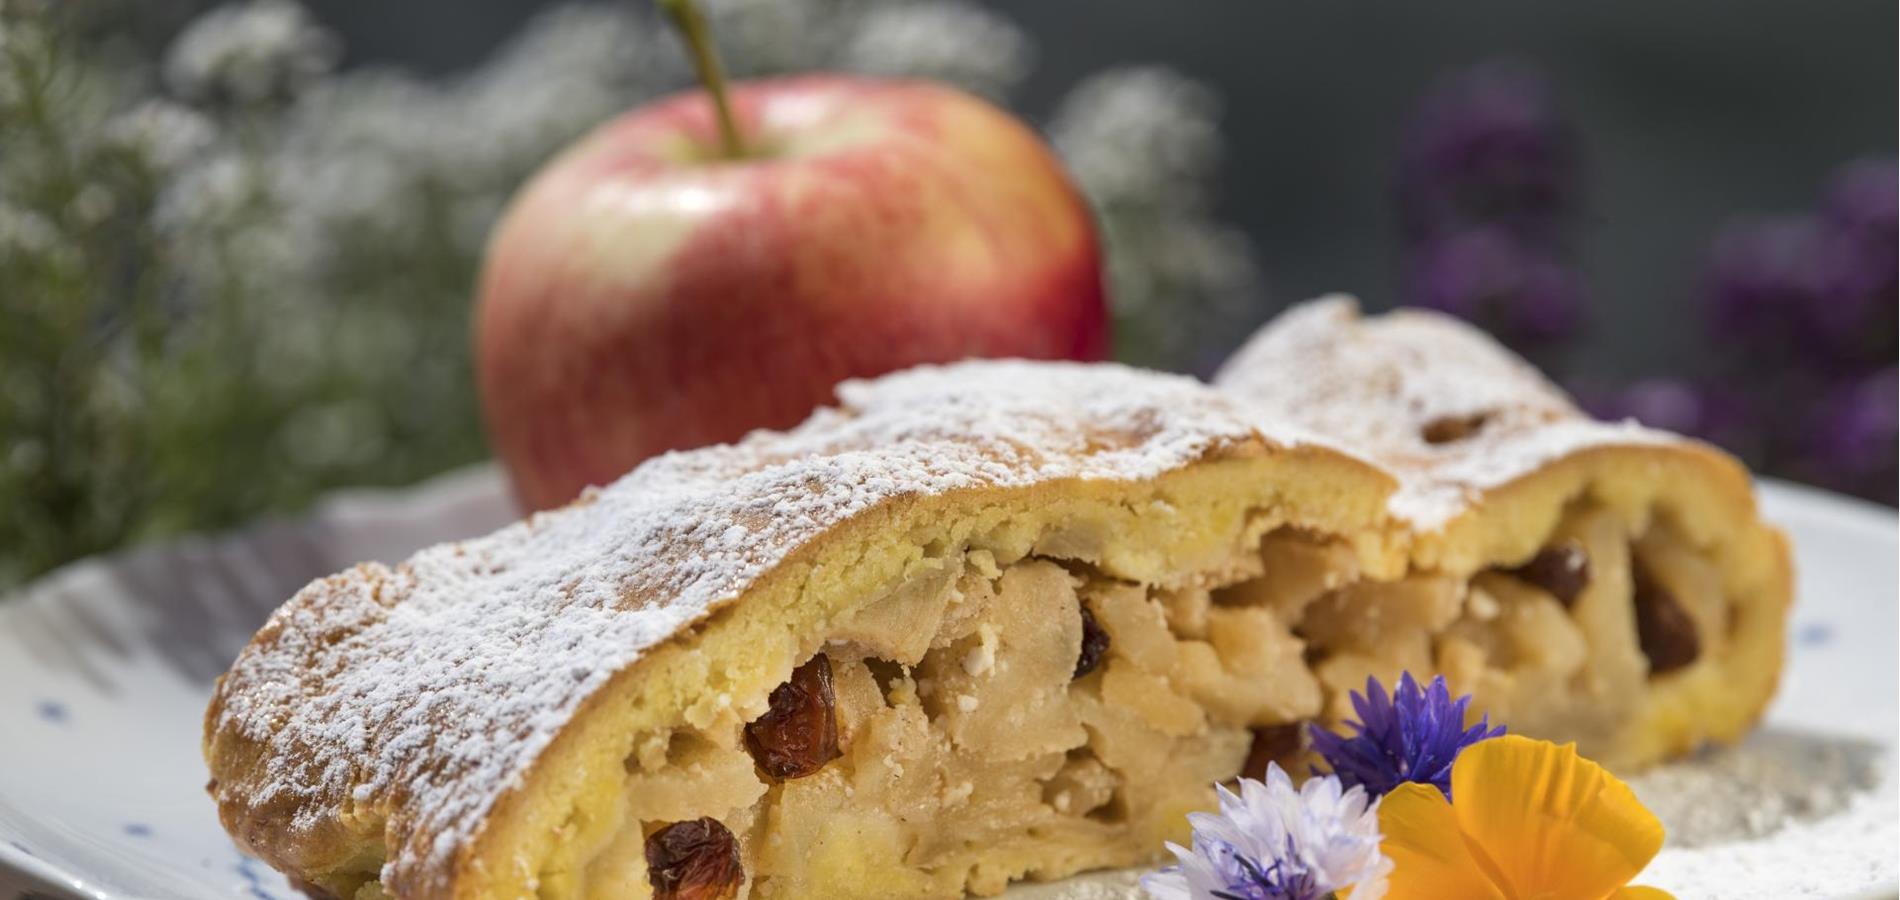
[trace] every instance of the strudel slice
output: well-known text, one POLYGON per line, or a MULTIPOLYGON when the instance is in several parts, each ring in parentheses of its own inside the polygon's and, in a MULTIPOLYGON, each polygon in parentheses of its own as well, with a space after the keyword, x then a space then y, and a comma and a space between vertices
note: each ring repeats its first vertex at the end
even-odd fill
POLYGON ((309 585, 271 618, 220 683, 205 722, 212 792, 228 831, 315 896, 343 898, 941 898, 998 893, 1010 882, 1154 860, 1163 840, 1184 838, 1184 812, 1212 805, 1211 783, 1300 755, 1303 724, 1334 719, 1365 676, 1443 670, 1517 731, 1589 739, 1636 762, 1741 730, 1772 687, 1787 586, 1785 548, 1755 517, 1744 471, 1715 452, 1656 434, 1588 423, 1502 351, 1442 324, 1370 349, 1421 363, 1372 372, 1384 387, 1359 386, 1347 364, 1325 371, 1352 311, 1338 305, 1310 308, 1267 334, 1220 389, 1110 365, 973 362, 843 385, 839 404, 791 431, 652 460, 613 485, 485 538, 426 550, 398 566, 364 565, 309 585), (1407 399, 1449 379, 1436 359, 1478 348, 1515 379, 1497 403, 1422 422, 1407 399), (1482 446, 1534 421, 1537 437, 1459 468, 1443 445, 1482 446), (1432 431, 1416 465, 1374 438, 1407 427, 1432 431), (1501 460, 1524 471, 1491 485, 1501 460), (1364 434, 1333 426, 1362 413, 1364 434))
MULTIPOLYGON (((1099 366, 1000 362, 921 369, 842 387, 840 404, 787 433, 757 433, 740 444, 662 456, 576 503, 480 539, 428 549, 396 567, 366 564, 309 585, 274 615, 223 677, 206 717, 210 788, 230 834, 316 897, 381 898, 943 898, 998 893, 1010 881, 1148 861, 1185 829, 1184 812, 1213 804, 1212 784, 1239 773, 1256 744, 1281 745, 1329 702, 1286 607, 1252 601, 1263 585, 1299 580, 1316 591, 1342 577, 1400 578, 1405 557, 1384 513, 1394 480, 1374 467, 1285 430, 1259 428, 1225 396, 1191 379, 1099 366), (1261 542, 1300 559, 1277 570, 1261 542)), ((1440 588, 1421 580, 1404 588, 1424 599, 1440 588)))
POLYGON ((1790 552, 1782 535, 1758 517, 1747 472, 1734 459, 1705 444, 1636 426, 1592 421, 1540 373, 1476 329, 1441 314, 1409 310, 1363 319, 1350 298, 1332 297, 1297 307, 1263 329, 1219 372, 1216 385, 1272 423, 1297 425, 1377 463, 1400 484, 1388 503, 1391 516, 1408 534, 1409 576, 1402 582, 1355 581, 1282 618, 1300 635, 1337 718, 1341 693, 1372 676, 1442 672, 1455 690, 1475 694, 1474 707, 1522 734, 1577 742, 1582 752, 1616 767, 1643 765, 1711 741, 1734 741, 1758 719, 1778 683, 1791 590, 1790 552))

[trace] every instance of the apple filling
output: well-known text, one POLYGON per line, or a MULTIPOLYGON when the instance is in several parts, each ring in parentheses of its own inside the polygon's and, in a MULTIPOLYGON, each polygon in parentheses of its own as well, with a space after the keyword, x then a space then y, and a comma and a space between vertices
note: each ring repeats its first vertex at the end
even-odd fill
POLYGON ((1608 510, 1582 508, 1567 515, 1541 549, 1521 563, 1487 569, 1462 580, 1416 573, 1396 582, 1355 581, 1306 603, 1295 631, 1309 642, 1309 657, 1329 699, 1325 719, 1332 723, 1352 714, 1347 691, 1362 688, 1368 675, 1389 681, 1399 671, 1442 673, 1456 692, 1474 694, 1474 708, 1520 732, 1580 744, 1586 753, 1609 759, 1614 736, 1636 716, 1652 685, 1719 653, 1729 629, 1730 604, 1715 566, 1664 522, 1651 523, 1640 532, 1608 510))
POLYGON ((1304 774, 1304 725, 1351 716, 1348 694, 1373 678, 1438 672, 1512 730, 1588 744, 1607 740, 1636 713, 1648 682, 1693 666, 1726 632, 1727 607, 1714 569, 1664 524, 1635 530, 1610 512, 1574 509, 1534 557, 1460 578, 1426 571, 1383 582, 1363 577, 1347 545, 1284 527, 1214 570, 1162 586, 1113 579, 1080 562, 1031 556, 1001 565, 988 550, 971 550, 850 616, 771 694, 764 713, 732 728, 684 729, 643 741, 627 764, 623 826, 585 868, 582 895, 595 898, 837 897, 847 884, 866 897, 942 897, 999 893, 1012 879, 1045 879, 1152 858, 1164 839, 1181 839, 1186 811, 1212 805, 1212 784, 1277 763, 1304 774))

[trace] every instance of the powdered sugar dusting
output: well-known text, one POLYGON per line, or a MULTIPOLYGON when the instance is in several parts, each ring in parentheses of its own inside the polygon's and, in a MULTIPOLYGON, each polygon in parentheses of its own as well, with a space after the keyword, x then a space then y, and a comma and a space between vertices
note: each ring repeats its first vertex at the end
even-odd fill
POLYGON ((1900 871, 1893 848, 1900 839, 1900 808, 1893 799, 1894 785, 1888 781, 1885 791, 1859 795, 1838 817, 1792 824, 1764 840, 1729 843, 1673 853, 1666 848, 1637 880, 1672 890, 1677 897, 1729 900, 1788 900, 1807 897, 1816 900, 1893 896, 1893 886, 1900 871))
POLYGON ((1697 755, 1660 766, 1631 778, 1631 786, 1666 826, 1670 847, 1697 848, 1764 840, 1797 825, 1838 818, 1892 778, 1891 749, 1869 740, 1816 735, 1771 728, 1756 733, 1737 746, 1708 748, 1697 755))
MULTIPOLYGON (((582 702, 642 653, 740 593, 799 546, 851 517, 892 499, 980 487, 1029 485, 1060 478, 1144 480, 1228 446, 1259 440, 1294 444, 1295 433, 1262 434, 1221 395, 1191 380, 1106 365, 972 361, 842 385, 839 408, 822 411, 792 432, 753 434, 739 444, 665 455, 564 510, 538 515, 485 538, 427 549, 394 568, 369 564, 312 584, 279 610, 237 660, 214 700, 213 733, 258 745, 254 769, 218 773, 227 813, 263 826, 233 829, 241 834, 322 834, 367 820, 373 828, 387 818, 392 849, 385 880, 412 889, 439 886, 497 798, 517 783, 582 702)), ((259 847, 266 856, 295 853, 292 847, 259 847)))
POLYGON ((1373 319, 1363 319, 1351 297, 1330 296, 1292 308, 1252 337, 1220 371, 1214 383, 1269 420, 1307 428, 1338 448, 1368 456, 1400 480, 1400 489, 1390 498, 1391 513, 1417 527, 1436 528, 1465 511, 1482 491, 1526 475, 1550 461, 1589 447, 1617 444, 1672 442, 1678 438, 1629 423, 1600 423, 1585 417, 1556 385, 1480 331, 1446 315, 1405 309, 1373 319))

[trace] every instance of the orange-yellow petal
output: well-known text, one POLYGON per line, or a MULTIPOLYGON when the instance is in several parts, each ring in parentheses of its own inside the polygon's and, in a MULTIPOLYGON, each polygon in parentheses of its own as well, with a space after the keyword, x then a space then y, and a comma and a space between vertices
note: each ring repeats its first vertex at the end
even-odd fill
POLYGON ((1559 900, 1597 900, 1608 896, 1640 872, 1662 845, 1663 826, 1637 799, 1628 786, 1576 752, 1574 745, 1558 745, 1513 734, 1477 743, 1461 752, 1452 770, 1453 811, 1460 830, 1473 841, 1508 897, 1559 900))
POLYGON ((1660 889, 1646 886, 1626 886, 1612 893, 1606 900, 1674 900, 1673 895, 1660 889))
POLYGON ((1472 856, 1451 808, 1437 787, 1407 782, 1384 796, 1377 811, 1383 837, 1381 849, 1394 863, 1385 900, 1441 900, 1445 898, 1470 898, 1474 900, 1507 900, 1472 856))

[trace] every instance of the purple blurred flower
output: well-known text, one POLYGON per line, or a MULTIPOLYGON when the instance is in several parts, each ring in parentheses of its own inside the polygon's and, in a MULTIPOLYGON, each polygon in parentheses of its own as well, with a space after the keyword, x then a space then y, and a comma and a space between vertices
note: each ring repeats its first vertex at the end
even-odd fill
POLYGON ((1842 384, 1820 398, 1805 429, 1803 474, 1824 485, 1850 491, 1893 505, 1900 496, 1900 416, 1900 371, 1890 367, 1873 375, 1842 384))
POLYGON ((1863 361, 1875 365, 1893 362, 1897 350, 1895 329, 1900 328, 1900 221, 1900 169, 1893 160, 1861 160, 1842 167, 1835 176, 1821 210, 1822 238, 1819 281, 1824 300, 1815 310, 1817 325, 1838 353, 1849 361, 1863 361))
POLYGON ((1574 138, 1557 109, 1548 83, 1536 69, 1513 60, 1485 62, 1440 79, 1422 102, 1409 127, 1399 167, 1396 190, 1405 230, 1415 240, 1478 225, 1498 225, 1538 239, 1553 239, 1570 212, 1578 181, 1574 138))
POLYGON ((1806 329, 1801 318, 1820 291, 1813 261, 1819 233, 1814 220, 1802 216, 1736 222, 1721 229, 1713 243, 1706 268, 1704 289, 1710 325, 1717 338, 1742 344, 1750 350, 1793 351, 1790 339, 1806 329))
POLYGON ((1545 345, 1573 335, 1584 318, 1584 293, 1577 274, 1550 254, 1501 228, 1475 228, 1425 243, 1415 250, 1409 275, 1409 299, 1414 304, 1447 312, 1481 325, 1514 347, 1545 345))
POLYGON ((1591 384, 1571 387, 1580 404, 1595 418, 1613 421, 1634 420, 1646 426, 1697 437, 1723 447, 1746 458, 1758 459, 1760 450, 1755 433, 1759 431, 1753 415, 1754 406, 1740 389, 1704 384, 1682 378, 1659 377, 1640 380, 1619 388, 1605 388, 1591 384))
POLYGON ((1890 250, 1896 238, 1900 238, 1900 170, 1893 159, 1862 159, 1844 165, 1835 173, 1823 205, 1823 214, 1830 223, 1840 228, 1863 231, 1885 238, 1890 250))
POLYGON ((1836 178, 1820 215, 1741 221, 1720 231, 1710 253, 1704 284, 1705 311, 1716 336, 1751 352, 1757 366, 1761 355, 1831 373, 1859 372, 1894 361, 1900 306, 1900 246, 1896 223, 1896 173, 1893 161, 1863 161, 1844 167, 1836 178))
POLYGON ((1706 420, 1706 403, 1699 387, 1685 380, 1664 377, 1640 380, 1620 390, 1597 392, 1581 389, 1576 392, 1579 400, 1594 417, 1611 421, 1634 420, 1648 426, 1688 434, 1697 434, 1706 420))

